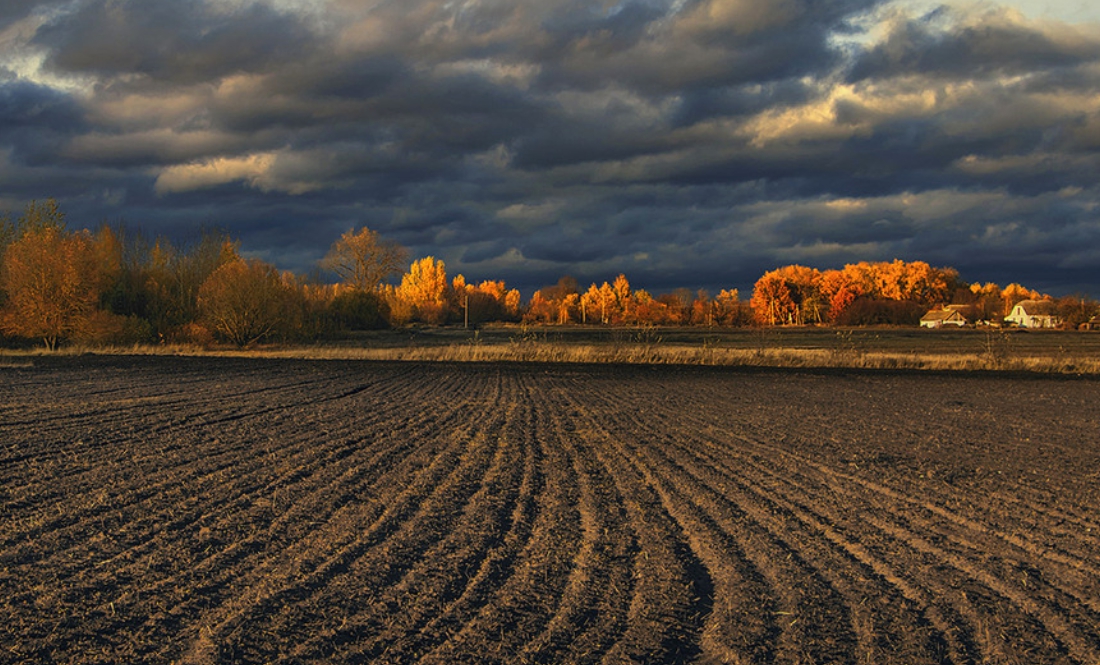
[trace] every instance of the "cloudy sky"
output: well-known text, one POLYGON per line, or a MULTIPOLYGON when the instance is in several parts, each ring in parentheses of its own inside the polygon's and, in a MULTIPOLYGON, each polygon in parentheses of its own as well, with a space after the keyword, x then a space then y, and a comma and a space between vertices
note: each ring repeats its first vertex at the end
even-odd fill
POLYGON ((765 270, 793 262, 826 269, 861 260, 920 260, 957 267, 967 281, 1019 282, 1057 295, 1082 291, 1100 298, 1100 10, 1092 0, 985 2, 841 0, 4 0, 0 5, 0 210, 17 216, 30 199, 58 198, 75 228, 119 221, 179 240, 205 226, 223 228, 242 241, 245 251, 289 270, 308 271, 343 231, 364 224, 409 247, 414 256, 435 255, 471 279, 495 278, 529 291, 569 273, 584 283, 626 273, 633 285, 659 292, 679 287, 748 289, 765 270))

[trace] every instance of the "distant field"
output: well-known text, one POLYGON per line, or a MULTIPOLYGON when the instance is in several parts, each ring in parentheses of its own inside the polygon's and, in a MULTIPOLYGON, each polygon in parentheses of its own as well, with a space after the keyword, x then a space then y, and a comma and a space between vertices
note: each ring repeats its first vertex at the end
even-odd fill
POLYGON ((1100 380, 1094 377, 567 364, 439 363, 179 357, 50 356, 0 367, 0 662, 116 663, 589 663, 664 662, 937 664, 941 663, 1100 663, 1100 424, 1100 380))
POLYGON ((698 328, 547 326, 514 326, 491 326, 470 330, 459 328, 422 328, 357 333, 343 344, 350 346, 400 347, 405 346, 435 346, 476 342, 497 345, 523 340, 551 343, 604 345, 609 346, 636 343, 694 347, 709 345, 716 348, 755 350, 760 348, 825 350, 852 349, 869 352, 911 353, 915 354, 986 353, 990 346, 999 347, 1005 354, 1046 356, 1073 355, 1091 359, 1100 359, 1100 332, 1036 331, 1001 329, 930 330, 915 328, 783 328, 698 328))
POLYGON ((1077 374, 1100 374, 1100 333, 1051 331, 878 329, 792 328, 737 329, 496 326, 473 330, 457 328, 420 328, 358 333, 345 340, 304 347, 250 349, 244 354, 307 358, 442 361, 498 361, 706 365, 762 367, 945 370, 998 370, 1077 374))
MULTIPOLYGON (((493 325, 480 328, 420 327, 352 333, 345 338, 304 345, 262 345, 242 350, 233 347, 147 346, 119 348, 79 347, 62 348, 60 354, 191 355, 288 358, 476 362, 497 361, 744 366, 751 367, 899 369, 926 370, 987 370, 1074 374, 1100 374, 1100 332, 997 330, 926 330, 910 328, 770 328, 752 329, 493 325)), ((0 366, 24 363, 42 351, 0 351, 0 366)))

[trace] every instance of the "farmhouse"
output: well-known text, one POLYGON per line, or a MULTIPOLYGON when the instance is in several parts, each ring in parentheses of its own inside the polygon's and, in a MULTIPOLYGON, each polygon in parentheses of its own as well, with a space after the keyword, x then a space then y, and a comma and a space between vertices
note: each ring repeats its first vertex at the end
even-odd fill
POLYGON ((1048 300, 1025 300, 1016 304, 1009 315, 1005 317, 1006 322, 1013 323, 1021 327, 1030 328, 1053 328, 1061 323, 1061 319, 1055 315, 1053 302, 1048 300))
POLYGON ((965 316, 960 312, 961 307, 957 306, 946 306, 946 307, 931 310, 922 317, 920 321, 920 326, 927 328, 939 328, 948 325, 960 327, 966 326, 969 323, 965 316))

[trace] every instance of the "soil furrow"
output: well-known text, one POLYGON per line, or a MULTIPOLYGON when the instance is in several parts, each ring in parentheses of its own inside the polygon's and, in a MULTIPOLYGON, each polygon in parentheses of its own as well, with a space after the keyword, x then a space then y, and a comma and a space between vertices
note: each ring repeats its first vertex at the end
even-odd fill
MULTIPOLYGON (((972 575, 992 579, 1025 579, 1026 590, 1016 585, 1005 585, 997 592, 1010 598, 1027 612, 1047 617, 1053 633, 1073 644, 1079 656, 1088 657, 1100 642, 1097 631, 1077 627, 1100 625, 1100 618, 1095 611, 1096 597, 1087 595, 1091 586, 1089 566, 1036 546, 1030 541, 997 531, 927 501, 908 496, 880 485, 828 469, 819 464, 792 456, 803 469, 811 469, 834 481, 833 487, 846 495, 844 504, 851 505, 871 499, 865 513, 905 515, 907 531, 928 540, 942 543, 941 548, 951 547, 950 556, 957 562, 965 562, 972 575), (998 554, 994 561, 1006 561, 1002 571, 991 571, 990 552, 998 554), (850 481, 860 488, 871 492, 853 493, 844 481, 850 481), (1059 601, 1052 605, 1038 597, 1056 596, 1059 601), (1028 581, 1027 569, 1038 573, 1028 581), (1072 617, 1067 623, 1065 615, 1072 617)), ((775 478, 789 484, 799 473, 785 469, 775 472, 775 478)))
POLYGON ((0 402, 0 662, 479 663, 729 662, 734 663, 1100 663, 1100 570, 1092 553, 1100 546, 1100 454, 1093 406, 1100 400, 1100 381, 1066 378, 620 366, 395 363, 192 358, 52 357, 4 372, 0 402))

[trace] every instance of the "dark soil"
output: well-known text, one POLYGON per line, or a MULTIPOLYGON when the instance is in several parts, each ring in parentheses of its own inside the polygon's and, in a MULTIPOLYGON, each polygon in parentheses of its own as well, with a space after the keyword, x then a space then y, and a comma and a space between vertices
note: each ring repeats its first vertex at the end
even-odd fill
POLYGON ((908 374, 621 366, 465 365, 181 358, 80 357, 35 359, 32 367, 0 367, 0 662, 73 663, 596 663, 1099 663, 1100 651, 1100 380, 996 375, 908 374))

